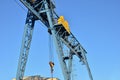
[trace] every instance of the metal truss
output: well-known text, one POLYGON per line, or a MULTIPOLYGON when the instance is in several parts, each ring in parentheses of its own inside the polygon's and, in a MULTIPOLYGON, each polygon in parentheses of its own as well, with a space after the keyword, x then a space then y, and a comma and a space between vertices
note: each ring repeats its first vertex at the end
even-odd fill
POLYGON ((34 28, 34 24, 35 20, 40 20, 48 29, 48 31, 52 36, 55 43, 56 51, 57 49, 58 58, 60 63, 64 78, 64 80, 71 80, 72 64, 72 60, 73 56, 77 56, 86 66, 89 74, 90 80, 93 80, 91 72, 88 64, 87 59, 85 55, 87 53, 84 48, 83 48, 79 42, 74 36, 72 33, 68 34, 67 33, 66 31, 63 31, 63 26, 58 24, 57 25, 57 21, 59 17, 54 10, 55 6, 51 1, 52 0, 37 0, 36 2, 32 3, 29 2, 29 0, 20 0, 28 9, 29 10, 28 13, 25 26, 23 38, 21 50, 20 55, 18 66, 18 68, 16 78, 18 80, 22 80, 22 79, 24 75, 25 68, 27 61, 29 51, 30 47, 30 45, 32 38, 32 33, 34 28), (66 56, 64 53, 63 46, 61 45, 65 45, 69 50, 69 54, 66 56))
POLYGON ((17 71, 16 80, 22 80, 23 78, 26 65, 28 57, 28 55, 29 51, 32 38, 33 31, 34 27, 35 19, 33 14, 29 11, 28 10, 27 19, 26 17, 26 22, 25 26, 24 31, 22 42, 22 46, 21 47, 19 60, 18 67, 17 71))

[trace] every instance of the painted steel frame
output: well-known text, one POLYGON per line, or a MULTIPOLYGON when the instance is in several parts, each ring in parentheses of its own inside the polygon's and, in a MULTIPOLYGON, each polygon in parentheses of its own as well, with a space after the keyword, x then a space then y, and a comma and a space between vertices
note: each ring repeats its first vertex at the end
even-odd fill
POLYGON ((66 32, 65 32, 61 34, 60 35, 60 30, 62 26, 58 26, 60 27, 58 31, 56 31, 56 29, 57 28, 53 27, 57 25, 57 23, 54 23, 53 19, 58 19, 59 17, 55 12, 55 11, 50 8, 48 3, 47 0, 40 0, 42 1, 37 4, 33 5, 32 5, 25 0, 20 0, 28 9, 29 10, 27 15, 25 27, 23 37, 22 46, 21 48, 19 61, 18 66, 16 77, 16 80, 22 80, 24 75, 26 65, 29 51, 32 38, 32 35, 33 33, 35 20, 39 20, 51 31, 53 39, 54 40, 57 52, 59 61, 61 66, 64 78, 64 80, 71 80, 72 64, 72 59, 74 55, 78 56, 79 59, 80 57, 80 59, 86 66, 89 74, 90 80, 93 80, 91 72, 88 64, 87 59, 85 55, 87 52, 85 50, 74 36, 71 32, 69 36, 67 36, 63 37, 63 34, 64 36, 66 32), (66 59, 64 53, 63 49, 62 44, 66 45, 69 49, 69 55, 67 56, 68 58, 66 59), (40 15, 41 13, 45 13, 47 17, 47 23, 40 15), (40 11, 36 11, 36 7, 38 7, 38 6, 42 4, 42 5, 39 10, 40 11), (68 63, 67 62, 66 60, 67 60, 68 60, 68 63), (68 66, 66 65, 68 64, 68 66))
POLYGON ((26 65, 28 57, 30 46, 32 38, 32 36, 34 28, 35 19, 33 15, 34 14, 29 11, 28 12, 26 20, 26 24, 25 25, 24 32, 22 42, 21 50, 20 51, 20 55, 19 59, 17 72, 16 79, 17 80, 22 80, 22 78, 23 78, 26 65))

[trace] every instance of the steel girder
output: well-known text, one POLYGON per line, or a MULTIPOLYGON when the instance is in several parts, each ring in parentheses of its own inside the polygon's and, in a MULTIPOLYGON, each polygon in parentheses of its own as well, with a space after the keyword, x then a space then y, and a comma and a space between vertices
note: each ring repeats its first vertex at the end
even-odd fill
MULTIPOLYGON (((74 36, 71 32, 69 36, 65 36, 66 31, 61 34, 60 30, 62 26, 59 26, 59 31, 58 29, 57 31, 55 26, 58 26, 56 22, 55 24, 55 20, 59 18, 59 17, 53 9, 52 10, 48 2, 50 0, 38 0, 39 2, 34 4, 30 4, 30 3, 26 1, 28 0, 19 0, 29 9, 29 13, 33 13, 31 15, 32 17, 34 13, 35 18, 41 21, 50 31, 52 35, 53 39, 55 43, 56 51, 57 49, 58 59, 59 59, 63 74, 64 78, 64 80, 71 80, 72 64, 72 59, 74 55, 78 56, 79 59, 80 57, 80 59, 86 66, 87 67, 90 79, 91 80, 93 80, 91 72, 88 64, 87 59, 85 54, 87 53, 84 48, 83 48, 79 42, 74 36), (69 57, 68 55, 66 59, 66 56, 64 54, 63 48, 62 46, 63 44, 67 46, 68 47, 70 52, 69 53, 69 57), (68 64, 67 62, 68 60, 68 64)), ((31 17, 29 17, 32 21, 32 25, 30 27, 28 24, 27 19, 26 22, 25 30, 23 38, 21 51, 20 56, 18 67, 17 74, 17 80, 22 80, 22 78, 24 74, 26 64, 29 50, 32 37, 32 34, 34 26, 34 22, 35 20, 30 18, 31 17), (26 36, 28 29, 29 29, 30 35, 28 36, 26 36), (26 44, 27 46, 24 45, 26 44), (29 28, 27 27, 29 26, 29 28)))
POLYGON ((20 55, 19 59, 17 72, 16 76, 16 80, 22 80, 23 78, 26 65, 28 57, 30 46, 32 38, 33 31, 34 27, 35 19, 33 13, 32 14, 29 10, 28 12, 26 20, 26 23, 24 28, 24 32, 22 42, 21 50, 20 51, 20 55))

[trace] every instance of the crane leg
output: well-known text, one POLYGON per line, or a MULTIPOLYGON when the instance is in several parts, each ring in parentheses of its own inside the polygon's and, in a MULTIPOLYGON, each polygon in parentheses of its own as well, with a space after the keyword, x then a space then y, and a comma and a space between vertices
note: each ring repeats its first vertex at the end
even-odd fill
POLYGON ((54 28, 54 25, 52 21, 51 13, 48 6, 47 1, 45 0, 44 3, 45 7, 48 20, 51 30, 52 29, 51 31, 52 33, 53 40, 54 40, 57 51, 59 60, 61 65, 62 71, 64 76, 64 80, 70 80, 67 66, 66 67, 66 63, 63 57, 64 57, 63 49, 62 49, 60 37, 54 33, 56 33, 55 29, 53 29, 52 28, 54 28))
POLYGON ((22 42, 20 53, 20 55, 18 65, 16 77, 16 80, 22 80, 24 75, 26 65, 28 57, 30 46, 32 38, 33 31, 34 27, 35 19, 33 15, 29 10, 28 12, 25 25, 24 30, 24 32, 22 42))

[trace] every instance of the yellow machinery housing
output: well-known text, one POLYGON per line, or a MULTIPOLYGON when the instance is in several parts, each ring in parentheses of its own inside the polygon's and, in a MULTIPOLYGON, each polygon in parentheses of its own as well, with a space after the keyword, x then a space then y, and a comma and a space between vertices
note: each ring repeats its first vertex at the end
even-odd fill
POLYGON ((68 22, 65 20, 64 21, 64 16, 60 16, 58 20, 58 24, 62 24, 62 25, 69 34, 70 34, 70 30, 68 22))

